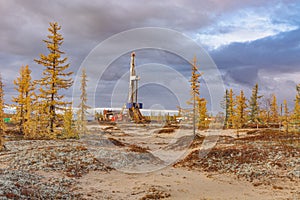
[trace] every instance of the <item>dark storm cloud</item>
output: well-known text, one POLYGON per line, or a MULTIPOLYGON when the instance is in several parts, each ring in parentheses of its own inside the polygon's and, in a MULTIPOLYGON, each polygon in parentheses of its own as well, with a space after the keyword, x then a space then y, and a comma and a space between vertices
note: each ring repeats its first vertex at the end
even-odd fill
POLYGON ((231 76, 237 83, 254 84, 258 79, 258 70, 268 70, 280 72, 299 72, 300 66, 300 29, 297 30, 286 32, 273 36, 246 43, 234 43, 211 53, 212 56, 220 69, 226 71, 226 75, 231 76))
MULTIPOLYGON (((223 19, 226 13, 233 13, 239 10, 248 9, 263 9, 268 12, 269 7, 278 6, 282 4, 291 5, 282 7, 281 12, 275 13, 277 17, 273 19, 273 23, 289 23, 299 26, 299 17, 292 17, 299 14, 293 8, 296 1, 275 1, 247 0, 243 1, 237 0, 213 0, 209 1, 189 0, 161 1, 149 1, 145 0, 135 1, 111 1, 93 0, 89 1, 75 0, 71 1, 65 0, 57 1, 43 0, 0 0, 0 68, 5 84, 7 102, 14 93, 12 83, 21 65, 29 64, 33 72, 34 79, 40 78, 42 68, 34 63, 33 59, 38 57, 40 53, 48 53, 42 40, 46 38, 49 22, 57 21, 62 27, 62 33, 65 39, 62 49, 68 57, 71 64, 71 70, 76 72, 83 60, 96 45, 114 34, 133 28, 149 26, 169 28, 182 32, 187 35, 191 36, 200 32, 202 28, 213 26, 218 20, 223 19)), ((261 69, 269 69, 275 71, 299 71, 299 30, 284 32, 274 36, 247 43, 235 43, 211 53, 217 64, 226 74, 225 80, 232 81, 237 84, 243 84, 250 85, 257 80, 261 69)), ((185 61, 169 53, 160 51, 149 53, 141 52, 139 64, 154 62, 166 64, 181 72, 189 77, 189 71, 185 61)), ((106 72, 105 77, 107 84, 111 84, 110 80, 116 80, 125 73, 129 64, 128 53, 112 64, 111 68, 106 72), (124 69, 115 71, 112 65, 124 65, 124 69)), ((237 27, 225 26, 219 28, 218 33, 230 33, 237 27)), ((109 87, 105 87, 103 95, 109 96, 109 87)), ((116 44, 115 49, 124 44, 116 44)))
POLYGON ((47 33, 48 23, 57 20, 62 27, 62 33, 65 38, 63 47, 72 62, 72 66, 79 66, 80 63, 92 48, 103 40, 118 32, 137 27, 152 26, 160 26, 172 28, 179 30, 190 30, 194 27, 198 28, 209 23, 211 16, 209 13, 194 9, 196 4, 204 8, 209 4, 197 3, 192 6, 186 6, 187 1, 176 1, 172 4, 152 1, 129 1, 125 2, 113 1, 91 1, 87 2, 83 1, 46 1, 28 0, 24 1, 16 0, 2 0, 0 3, 0 25, 1 29, 0 38, 1 40, 0 53, 6 53, 6 62, 2 61, 0 65, 2 68, 8 65, 13 65, 16 55, 28 57, 25 59, 20 59, 21 63, 33 65, 32 58, 37 58, 40 53, 46 53, 42 40, 46 38, 47 33), (191 16, 185 13, 193 13, 191 16))
POLYGON ((131 28, 147 26, 155 26, 172 28, 181 31, 194 31, 202 27, 210 24, 218 14, 247 6, 263 4, 258 1, 245 1, 242 3, 239 1, 197 1, 193 0, 189 1, 178 0, 171 3, 160 1, 87 1, 50 1, 30 0, 23 1, 18 0, 2 0, 0 3, 1 19, 0 23, 1 27, 1 37, 6 47, 6 52, 9 52, 27 55, 41 50, 40 45, 32 45, 37 44, 44 38, 49 22, 54 21, 58 21, 63 27, 63 32, 66 38, 66 46, 75 49, 89 48, 111 35, 131 28))

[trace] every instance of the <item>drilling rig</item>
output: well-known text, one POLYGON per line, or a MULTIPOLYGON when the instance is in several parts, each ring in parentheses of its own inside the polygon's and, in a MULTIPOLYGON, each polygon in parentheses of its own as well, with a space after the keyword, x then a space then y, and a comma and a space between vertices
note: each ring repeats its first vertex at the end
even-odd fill
POLYGON ((132 120, 137 123, 143 123, 147 122, 147 121, 143 115, 141 114, 140 109, 144 108, 142 103, 138 103, 138 81, 140 80, 139 76, 136 75, 135 66, 135 54, 133 51, 131 54, 130 71, 129 90, 128 97, 128 101, 126 105, 126 109, 128 109, 128 113, 131 119, 132 120))

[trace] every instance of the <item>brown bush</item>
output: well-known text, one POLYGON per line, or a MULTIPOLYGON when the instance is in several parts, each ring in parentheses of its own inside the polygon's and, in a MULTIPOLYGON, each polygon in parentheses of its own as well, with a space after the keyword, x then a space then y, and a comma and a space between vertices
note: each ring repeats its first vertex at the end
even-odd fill
POLYGON ((176 130, 173 128, 165 128, 161 129, 157 131, 153 132, 157 134, 168 133, 172 133, 176 130))
POLYGON ((81 146, 76 146, 76 150, 81 151, 86 151, 87 149, 87 147, 80 145, 81 146))
POLYGON ((174 129, 178 129, 181 127, 178 125, 173 125, 167 124, 162 128, 170 128, 174 129))
POLYGON ((2 136, 0 134, 0 150, 1 152, 4 148, 4 140, 2 136))
POLYGON ((132 145, 129 145, 129 151, 133 152, 144 153, 148 153, 149 148, 146 148, 138 146, 134 144, 130 144, 132 145))
POLYGON ((112 137, 108 138, 109 141, 115 145, 118 146, 122 147, 126 145, 125 144, 114 138, 110 138, 112 137))

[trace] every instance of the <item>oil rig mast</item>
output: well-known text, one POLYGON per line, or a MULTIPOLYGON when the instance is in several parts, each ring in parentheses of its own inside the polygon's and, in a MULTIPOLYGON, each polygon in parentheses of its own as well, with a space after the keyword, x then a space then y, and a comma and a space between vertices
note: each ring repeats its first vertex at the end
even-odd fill
POLYGON ((139 76, 136 75, 135 66, 135 53, 133 52, 131 53, 130 72, 129 90, 128 97, 128 101, 126 105, 126 107, 128 110, 129 115, 131 119, 137 123, 143 123, 147 121, 143 115, 141 114, 140 109, 144 108, 142 103, 138 103, 137 96, 138 98, 138 81, 140 80, 139 76))

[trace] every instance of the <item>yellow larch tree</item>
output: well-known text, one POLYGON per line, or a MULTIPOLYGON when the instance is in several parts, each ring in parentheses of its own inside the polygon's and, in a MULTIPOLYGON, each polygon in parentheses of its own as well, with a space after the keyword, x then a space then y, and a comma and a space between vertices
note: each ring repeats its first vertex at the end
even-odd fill
POLYGON ((63 123, 64 121, 62 133, 62 138, 67 139, 71 138, 74 139, 78 139, 78 134, 77 130, 74 129, 73 122, 73 111, 71 106, 67 108, 66 107, 64 114, 63 123))
POLYGON ((252 95, 249 101, 249 109, 250 113, 249 117, 251 122, 254 123, 258 124, 258 123, 260 120, 259 115, 260 111, 259 104, 259 99, 262 97, 258 95, 258 84, 257 84, 253 87, 252 91, 252 95))
POLYGON ((279 123, 279 117, 278 110, 277 99, 275 94, 273 94, 272 97, 270 108, 271 113, 270 114, 270 121, 273 123, 279 123))
POLYGON ((190 82, 191 92, 190 90, 191 98, 187 103, 188 104, 193 106, 193 133, 195 136, 196 124, 196 105, 200 98, 200 84, 199 77, 203 74, 198 72, 197 62, 196 55, 193 60, 192 67, 192 74, 191 78, 189 82, 190 82))
POLYGON ((299 127, 300 123, 300 85, 299 83, 296 87, 297 94, 296 95, 295 103, 294 107, 293 120, 295 124, 299 127))
POLYGON ((236 109, 235 114, 236 112, 235 127, 238 129, 242 128, 244 124, 245 124, 247 119, 246 118, 246 110, 247 106, 246 101, 247 100, 245 96, 243 90, 241 90, 240 93, 240 95, 236 96, 235 105, 236 103, 236 109))
POLYGON ((194 57, 192 65, 192 74, 191 78, 189 82, 190 82, 191 91, 190 92, 191 96, 190 100, 188 100, 187 104, 192 105, 197 102, 200 98, 200 85, 199 78, 202 74, 199 73, 197 65, 197 61, 196 57, 194 57))
POLYGON ((208 119, 207 108, 207 104, 206 99, 200 98, 202 99, 198 99, 198 104, 197 102, 199 116, 198 121, 198 129, 204 129, 208 128, 209 123, 208 119))
POLYGON ((48 40, 43 40, 46 44, 47 48, 49 51, 49 55, 40 54, 40 59, 35 59, 35 62, 45 67, 42 78, 36 82, 40 85, 39 92, 39 100, 41 103, 41 108, 46 115, 45 118, 48 121, 47 126, 47 132, 51 137, 56 136, 55 129, 61 117, 57 114, 57 110, 63 110, 66 106, 70 105, 70 102, 64 101, 64 95, 59 94, 59 90, 71 88, 73 81, 70 77, 73 72, 67 72, 70 65, 66 63, 68 57, 62 58, 64 52, 60 50, 60 46, 61 46, 63 42, 63 38, 59 31, 61 28, 56 21, 55 23, 50 23, 50 27, 47 29, 50 33, 48 36, 48 40))
POLYGON ((284 115, 282 116, 283 124, 285 126, 285 130, 288 134, 289 126, 289 112, 287 103, 286 98, 283 102, 283 105, 284 115))
POLYGON ((2 150, 4 146, 4 139, 3 137, 5 133, 6 127, 4 120, 4 95, 3 86, 2 77, 0 73, 0 150, 2 150))
POLYGON ((233 128, 234 126, 235 116, 236 118, 235 113, 235 107, 234 94, 232 89, 230 89, 229 94, 228 115, 227 128, 233 128))
POLYGON ((228 89, 226 89, 224 97, 224 99, 221 103, 222 108, 225 110, 224 125, 223 127, 224 129, 227 128, 228 120, 229 114, 228 116, 229 110, 229 93, 228 89))
POLYGON ((50 120, 46 117, 48 117, 47 109, 45 109, 45 107, 44 103, 39 101, 38 97, 35 95, 34 97, 33 104, 31 109, 32 111, 30 115, 31 119, 24 124, 24 130, 26 138, 37 139, 55 139, 57 135, 50 135, 48 130, 47 127, 49 123, 48 120, 50 120))
POLYGON ((21 134, 26 134, 24 131, 24 127, 26 123, 30 123, 33 104, 34 89, 35 89, 34 85, 31 79, 31 70, 30 70, 28 65, 24 66, 26 67, 22 66, 20 70, 20 74, 14 82, 15 86, 15 90, 18 92, 18 96, 12 98, 12 101, 16 103, 16 113, 14 117, 14 121, 16 121, 18 125, 19 130, 21 134))
POLYGON ((269 118, 269 113, 266 109, 260 108, 258 118, 259 118, 261 123, 264 124, 268 125, 270 120, 269 121, 270 116, 269 118))
POLYGON ((77 131, 78 129, 79 133, 83 133, 87 132, 87 123, 86 125, 87 120, 87 116, 88 112, 87 109, 90 108, 87 104, 87 93, 86 89, 87 85, 87 77, 85 68, 82 69, 81 80, 81 86, 80 88, 81 92, 79 108, 77 114, 77 131))

